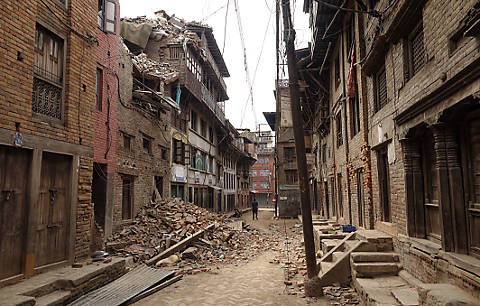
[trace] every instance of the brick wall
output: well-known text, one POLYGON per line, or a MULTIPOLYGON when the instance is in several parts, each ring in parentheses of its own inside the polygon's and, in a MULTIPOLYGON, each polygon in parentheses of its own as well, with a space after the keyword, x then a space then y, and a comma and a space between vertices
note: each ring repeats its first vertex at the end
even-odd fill
POLYGON ((160 119, 155 119, 144 109, 132 105, 132 93, 131 88, 133 80, 132 71, 132 62, 121 42, 119 57, 119 74, 121 93, 117 111, 117 119, 118 125, 116 159, 116 171, 114 181, 114 200, 113 221, 114 229, 123 223, 122 216, 122 175, 128 175, 133 177, 133 194, 132 198, 134 218, 139 208, 151 202, 155 184, 155 176, 163 176, 163 197, 170 197, 170 155, 168 149, 165 155, 165 160, 162 156, 162 148, 170 148, 171 137, 170 128, 170 111, 161 114, 160 119), (151 153, 146 152, 143 146, 143 134, 151 137, 151 153), (131 136, 130 150, 124 147, 123 137, 124 133, 131 136))
MULTIPOLYGON (((32 135, 91 148, 93 144, 93 113, 95 97, 95 78, 96 44, 90 44, 67 28, 59 19, 84 35, 96 36, 96 2, 92 0, 80 1, 68 1, 66 9, 58 0, 44 0, 58 17, 54 16, 41 1, 19 1, 7 0, 2 2, 0 9, 0 88, 0 129, 14 131, 19 123, 19 131, 25 135, 32 135), (64 39, 66 47, 64 83, 63 114, 62 122, 56 123, 45 122, 32 113, 32 100, 35 30, 37 22, 64 39)), ((71 206, 76 209, 77 223, 74 248, 76 257, 88 256, 89 252, 89 231, 92 218, 92 208, 90 192, 92 159, 87 155, 81 157, 78 185, 78 201, 71 206)), ((12 139, 6 142, 13 143, 12 139)))

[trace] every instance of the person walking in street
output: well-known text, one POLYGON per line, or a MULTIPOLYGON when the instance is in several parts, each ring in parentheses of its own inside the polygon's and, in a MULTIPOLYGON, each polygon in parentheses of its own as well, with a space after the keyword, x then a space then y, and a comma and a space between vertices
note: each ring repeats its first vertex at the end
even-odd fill
POLYGON ((252 215, 254 221, 256 217, 257 221, 258 219, 258 203, 255 197, 251 205, 252 207, 252 215))

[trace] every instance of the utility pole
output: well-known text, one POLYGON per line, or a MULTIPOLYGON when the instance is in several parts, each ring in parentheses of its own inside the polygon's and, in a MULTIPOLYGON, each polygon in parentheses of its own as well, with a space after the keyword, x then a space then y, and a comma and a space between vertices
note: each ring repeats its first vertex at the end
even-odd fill
POLYGON ((276 0, 276 32, 275 30, 276 36, 276 70, 275 89, 276 105, 275 112, 276 110, 275 119, 275 125, 274 130, 275 134, 274 149, 274 176, 275 184, 274 188, 275 196, 275 204, 274 215, 276 219, 278 216, 278 159, 277 157, 278 153, 277 149, 278 141, 277 129, 276 127, 279 122, 279 117, 278 113, 279 107, 279 95, 278 91, 279 73, 279 45, 280 37, 279 33, 280 27, 280 0, 276 0))
POLYGON ((303 120, 300 107, 300 94, 299 89, 297 64, 295 52, 295 32, 291 21, 290 4, 290 0, 282 0, 282 5, 284 29, 284 37, 286 45, 287 58, 292 115, 293 126, 295 142, 301 201, 302 220, 307 270, 307 277, 305 280, 305 294, 310 297, 323 295, 323 289, 318 274, 316 262, 312 220, 312 216, 310 204, 310 193, 309 188, 304 135, 303 124, 303 120))

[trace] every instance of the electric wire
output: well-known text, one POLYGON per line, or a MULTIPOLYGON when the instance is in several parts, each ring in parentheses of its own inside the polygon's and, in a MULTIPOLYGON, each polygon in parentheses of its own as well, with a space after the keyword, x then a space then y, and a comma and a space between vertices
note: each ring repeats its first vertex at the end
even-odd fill
MULTIPOLYGON (((239 29, 241 41, 242 49, 243 49, 244 65, 246 75, 246 79, 247 83, 250 93, 251 104, 253 109, 254 109, 254 104, 253 89, 249 71, 248 67, 247 56, 243 29, 241 19, 238 2, 238 0, 234 0, 235 9, 237 17, 237 21, 239 29)), ((257 125, 257 121, 256 112, 254 111, 254 115, 255 125, 257 125)))
MULTIPOLYGON (((263 39, 259 56, 257 60, 257 61, 254 73, 253 78, 252 84, 250 88, 249 95, 247 98, 242 114, 240 126, 242 127, 246 112, 246 108, 248 104, 248 101, 251 97, 252 92, 253 94, 253 84, 255 83, 257 72, 263 52, 266 40, 266 39, 270 25, 271 18, 273 14, 271 13, 268 20, 263 39)), ((255 121, 255 125, 257 125, 256 119, 255 121)), ((253 105, 253 100, 252 102, 252 107, 253 105)))

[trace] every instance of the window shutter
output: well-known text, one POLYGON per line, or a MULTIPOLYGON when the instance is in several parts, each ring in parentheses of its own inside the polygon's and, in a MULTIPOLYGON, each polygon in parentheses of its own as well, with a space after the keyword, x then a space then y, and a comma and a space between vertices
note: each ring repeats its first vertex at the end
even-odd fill
POLYGON ((116 32, 116 4, 117 3, 112 0, 106 0, 105 3, 105 28, 104 26, 105 31, 111 33, 115 34, 116 32))
POLYGON ((381 109, 383 106, 387 104, 387 98, 386 77, 386 73, 384 68, 378 73, 377 78, 377 110, 381 109))
POLYGON ((424 42, 423 28, 421 25, 419 28, 413 37, 412 36, 411 44, 412 52, 411 50, 412 58, 412 64, 413 74, 416 74, 424 64, 425 61, 424 42))

